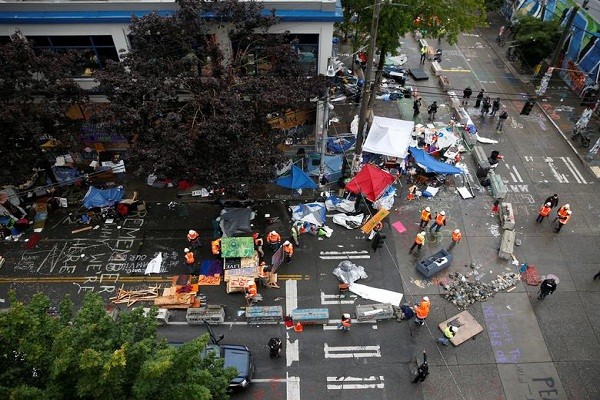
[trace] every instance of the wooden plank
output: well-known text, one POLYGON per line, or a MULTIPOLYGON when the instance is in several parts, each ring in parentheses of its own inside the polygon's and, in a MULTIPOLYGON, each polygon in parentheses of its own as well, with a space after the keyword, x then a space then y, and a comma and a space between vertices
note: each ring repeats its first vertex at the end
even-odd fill
POLYGON ((458 331, 450 341, 456 347, 484 330, 483 328, 468 311, 465 310, 458 314, 439 324, 438 327, 442 332, 450 324, 459 327, 458 331))
POLYGON ((94 229, 93 228, 92 226, 85 226, 87 227, 76 229, 71 231, 72 234, 74 234, 90 230, 94 229))
POLYGON ((370 233, 376 225, 384 219, 389 213, 389 211, 383 208, 382 208, 370 219, 361 227, 361 230, 366 234, 370 233))

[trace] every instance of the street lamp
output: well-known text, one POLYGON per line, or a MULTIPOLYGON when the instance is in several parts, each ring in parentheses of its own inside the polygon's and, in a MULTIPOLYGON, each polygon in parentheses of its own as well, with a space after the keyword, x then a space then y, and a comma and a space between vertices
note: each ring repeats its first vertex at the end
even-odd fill
POLYGON ((329 111, 334 108, 330 103, 330 86, 332 78, 335 76, 335 71, 332 62, 331 57, 329 57, 328 64, 326 72, 327 80, 325 99, 323 106, 323 118, 321 134, 320 163, 318 181, 319 188, 322 188, 323 184, 323 179, 325 171, 325 158, 327 143, 329 120, 329 111))

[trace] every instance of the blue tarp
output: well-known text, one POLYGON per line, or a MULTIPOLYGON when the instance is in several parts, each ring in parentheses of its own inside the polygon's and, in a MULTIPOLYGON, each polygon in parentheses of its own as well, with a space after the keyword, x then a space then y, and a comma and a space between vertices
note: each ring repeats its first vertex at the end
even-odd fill
POLYGON ((421 165, 428 172, 433 172, 443 174, 461 174, 462 170, 449 164, 444 163, 437 160, 422 150, 418 149, 414 147, 409 147, 409 151, 415 159, 417 163, 421 165))
MULTIPOLYGON (((329 176, 330 180, 337 180, 341 176, 341 172, 343 167, 343 155, 324 155, 324 173, 329 176)), ((319 163, 320 155, 318 159, 313 157, 314 162, 309 162, 307 166, 307 173, 311 176, 319 177, 320 169, 320 161, 319 163)))
POLYGON ((101 207, 112 206, 123 198, 124 194, 124 188, 122 187, 107 189, 100 189, 93 187, 89 187, 88 191, 84 197, 83 202, 84 207, 88 209, 97 207, 101 207))
POLYGON ((276 183, 280 186, 292 189, 298 189, 302 188, 315 189, 319 186, 304 172, 300 168, 293 164, 290 175, 285 176, 281 178, 277 179, 276 183))
POLYGON ((327 139, 327 149, 336 154, 343 153, 349 150, 354 146, 356 142, 356 138, 353 136, 349 136, 345 137, 331 137, 327 139))

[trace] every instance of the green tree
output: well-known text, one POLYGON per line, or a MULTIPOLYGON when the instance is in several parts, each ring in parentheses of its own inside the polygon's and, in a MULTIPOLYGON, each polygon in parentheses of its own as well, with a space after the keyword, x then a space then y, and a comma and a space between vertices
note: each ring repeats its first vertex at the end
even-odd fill
POLYGON ((560 20, 556 19, 548 21, 543 21, 537 18, 527 15, 519 17, 514 45, 518 56, 520 57, 522 62, 532 68, 545 58, 552 55, 560 40, 561 34, 560 20))
POLYGON ((110 318, 99 295, 91 293, 85 297, 82 308, 74 313, 69 298, 65 299, 58 308, 58 315, 49 315, 50 300, 43 294, 36 294, 27 305, 16 300, 12 292, 10 298, 11 307, 6 313, 0 314, 0 397, 6 399, 134 399, 226 399, 229 382, 236 374, 234 369, 223 369, 223 361, 218 359, 201 359, 200 354, 206 345, 209 335, 204 335, 178 348, 172 347, 157 338, 156 309, 147 316, 139 309, 121 314, 117 322, 110 318))

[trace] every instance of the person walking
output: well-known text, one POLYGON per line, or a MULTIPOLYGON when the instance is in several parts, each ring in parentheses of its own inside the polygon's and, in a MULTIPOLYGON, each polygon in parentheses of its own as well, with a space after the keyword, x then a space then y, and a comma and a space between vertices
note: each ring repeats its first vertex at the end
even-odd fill
POLYGON ((489 113, 491 105, 490 97, 488 96, 486 96, 483 101, 483 103, 481 107, 481 116, 484 117, 489 113))
POLYGON ((291 259, 293 255, 294 251, 293 246, 289 241, 285 241, 283 244, 284 259, 286 263, 292 262, 291 261, 291 259))
POLYGON ((428 108, 429 121, 433 122, 435 118, 435 114, 437 113, 438 109, 437 101, 434 101, 428 108))
POLYGON ((342 330, 344 332, 349 332, 351 325, 351 319, 350 314, 344 313, 342 316, 341 320, 337 327, 338 330, 342 330))
POLYGON ((420 50, 420 65, 424 65, 424 63, 425 63, 428 51, 428 46, 422 46, 420 50))
POLYGON ((413 105, 413 109, 414 113, 413 114, 413 118, 417 118, 419 116, 420 112, 420 108, 422 100, 421 98, 417 98, 416 100, 415 98, 413 105))
POLYGON ((193 274, 195 271, 195 266, 194 268, 195 260, 194 253, 188 248, 184 248, 184 253, 185 263, 188 269, 189 274, 193 274))
POLYGON ((383 228, 383 223, 380 221, 375 225, 369 234, 368 238, 366 239, 371 240, 372 240, 378 232, 379 233, 383 228))
POLYGON ((426 233, 427 232, 423 231, 419 233, 416 236, 413 244, 409 250, 409 254, 411 254, 415 247, 418 247, 419 252, 420 251, 425 241, 425 237, 426 233))
POLYGON ((553 278, 547 278, 541 282, 538 298, 538 299, 543 300, 547 295, 552 294, 556 290, 557 284, 555 279, 553 278))
POLYGON ((299 236, 301 233, 301 229, 302 223, 300 221, 294 222, 291 228, 291 235, 295 245, 299 247, 299 236))
POLYGON ((559 202, 559 198, 557 194, 553 194, 553 195, 548 197, 545 201, 544 203, 550 203, 551 208, 557 207, 559 202))
POLYGON ((452 233, 451 240, 451 242, 449 246, 447 251, 450 252, 452 251, 455 245, 461 241, 462 237, 461 231, 459 229, 455 229, 452 233))
POLYGON ((435 233, 439 232, 442 227, 442 226, 446 226, 446 215, 445 211, 440 211, 436 216, 434 222, 430 228, 430 232, 431 232, 435 229, 435 233))
POLYGON ((496 112, 499 111, 500 107, 500 98, 497 98, 493 101, 492 106, 490 116, 495 116, 496 112))
POLYGON ((260 259, 264 258, 264 253, 263 248, 264 242, 259 233, 255 232, 253 235, 254 242, 254 246, 255 250, 258 254, 260 259))
POLYGON ((555 231, 555 233, 559 233, 563 226, 567 224, 571 218, 572 212, 571 210, 567 210, 565 215, 558 217, 558 225, 555 231))
POLYGON ((508 114, 506 110, 505 111, 505 106, 502 106, 503 108, 498 117, 498 123, 496 127, 496 131, 499 132, 500 132, 503 130, 503 126, 508 117, 508 114))
POLYGON ((423 351, 423 356, 424 360, 423 363, 418 366, 416 375, 412 382, 412 383, 423 382, 429 374, 428 368, 427 357, 426 351, 423 351))
POLYGON ((272 251, 274 252, 280 247, 281 237, 274 229, 273 231, 269 232, 267 236, 267 242, 271 248, 272 251))
POLYGON ((443 336, 437 339, 437 342, 442 345, 447 346, 452 338, 453 338, 458 331, 459 327, 452 325, 449 322, 447 326, 443 331, 443 336))
POLYGON ((570 204, 567 203, 559 208, 557 211, 557 215, 554 219, 553 222, 556 222, 561 216, 563 217, 567 215, 567 211, 570 210, 570 204))
POLYGON ((428 316, 430 309, 430 301, 428 296, 424 296, 419 304, 415 304, 414 308, 415 314, 415 323, 418 325, 423 325, 425 321, 428 316))
POLYGON ((544 218, 548 217, 552 209, 551 204, 552 203, 548 202, 544 204, 543 204, 539 210, 538 216, 535 221, 539 223, 543 222, 544 218))
POLYGON ((475 108, 479 108, 484 97, 484 89, 481 89, 479 93, 477 94, 476 99, 475 108))
POLYGON ((431 219, 431 210, 429 206, 426 207, 426 208, 421 211, 420 220, 420 226, 419 224, 420 229, 425 229, 431 219))
POLYGON ((194 248, 199 246, 199 234, 194 230, 189 230, 187 236, 189 247, 194 248))
POLYGON ((467 86, 463 91, 463 97, 462 104, 464 107, 468 106, 468 101, 470 98, 472 94, 472 90, 469 85, 468 88, 467 86))

